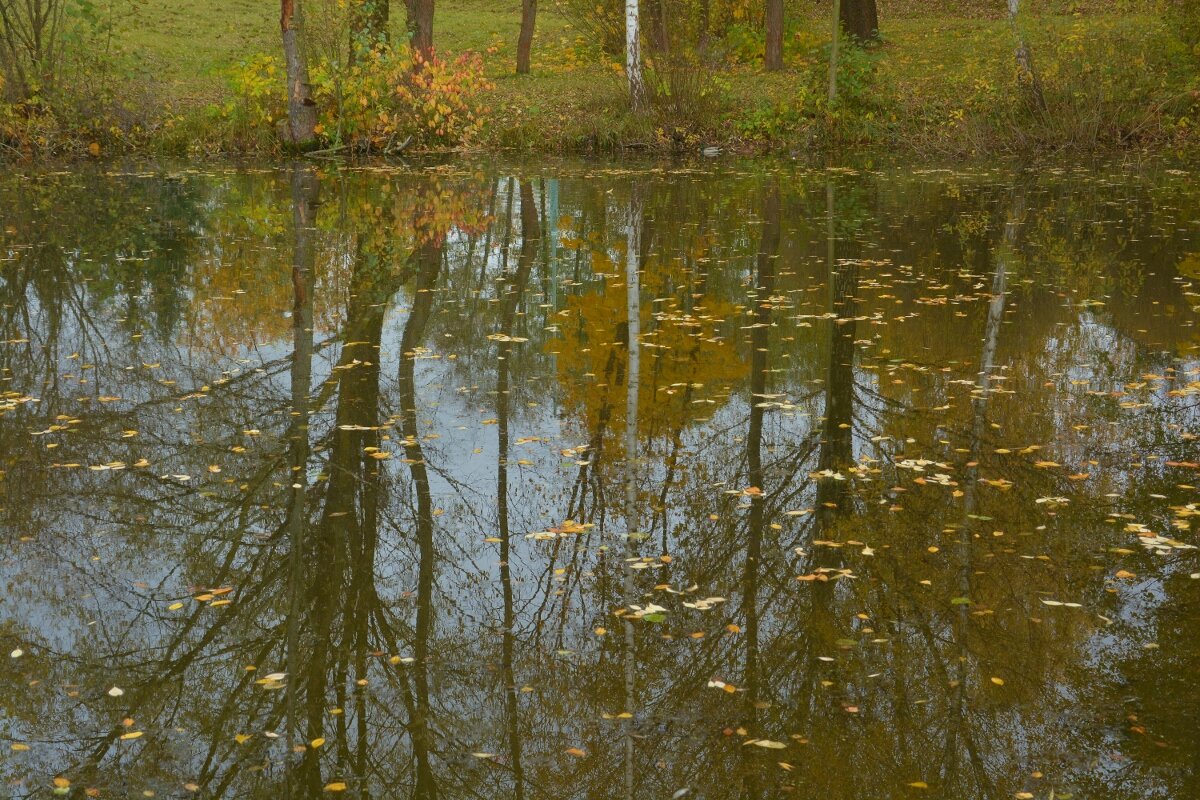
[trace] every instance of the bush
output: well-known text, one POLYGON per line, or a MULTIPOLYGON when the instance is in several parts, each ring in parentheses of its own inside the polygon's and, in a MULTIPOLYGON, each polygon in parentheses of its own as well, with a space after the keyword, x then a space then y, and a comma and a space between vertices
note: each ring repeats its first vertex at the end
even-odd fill
POLYGON ((323 62, 313 70, 314 97, 320 110, 319 131, 338 144, 350 144, 365 149, 388 150, 392 143, 410 142, 421 147, 442 147, 468 144, 478 133, 486 110, 480 102, 480 94, 492 86, 485 78, 482 58, 471 52, 446 61, 434 55, 425 60, 418 51, 378 45, 358 54, 352 65, 341 66, 323 62))

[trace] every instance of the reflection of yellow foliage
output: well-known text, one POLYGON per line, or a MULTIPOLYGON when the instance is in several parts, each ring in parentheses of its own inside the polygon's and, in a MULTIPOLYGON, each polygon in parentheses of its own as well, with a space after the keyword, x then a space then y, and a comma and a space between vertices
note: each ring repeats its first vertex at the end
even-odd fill
POLYGON ((223 266, 218 259, 207 259, 194 269, 193 302, 188 326, 196 338, 189 344, 209 351, 229 355, 247 345, 268 343, 284 338, 291 327, 291 322, 283 313, 293 307, 293 291, 290 266, 282 263, 266 270, 265 264, 240 262, 223 266))
MULTIPOLYGON (((718 330, 724 319, 737 313, 732 303, 707 296, 696 303, 698 310, 688 313, 666 302, 653 305, 643 302, 641 310, 641 349, 638 427, 643 436, 655 437, 697 418, 711 416, 715 405, 693 401, 714 398, 722 389, 744 378, 749 370, 732 341, 722 339, 718 330)), ((603 292, 569 297, 560 336, 548 346, 556 352, 560 384, 565 388, 565 403, 583 417, 590 434, 603 427, 606 434, 619 438, 624 429, 626 410, 627 334, 626 285, 622 277, 605 280, 603 292)), ((611 274, 617 271, 602 250, 592 253, 594 271, 611 274)), ((648 263, 643 281, 648 288, 663 282, 662 269, 648 263)))
POLYGON ((1177 268, 1177 273, 1181 277, 1193 280, 1200 280, 1200 252, 1196 252, 1185 256, 1177 268))
MULTIPOLYGON (((436 175, 411 182, 356 182, 337 187, 347 194, 320 206, 312 233, 314 329, 333 332, 341 326, 350 292, 369 293, 369 304, 390 300, 389 277, 411 268, 410 255, 417 245, 444 241, 451 229, 466 234, 482 231, 489 222, 477 199, 483 191, 480 177, 459 178, 436 175), (377 297, 377 286, 388 290, 377 297)), ((225 202, 226 215, 210 221, 213 251, 198 259, 191 277, 187 346, 229 356, 248 346, 269 344, 291 338, 293 321, 286 315, 295 304, 291 262, 291 209, 282 195, 267 199, 234 195, 225 202)))

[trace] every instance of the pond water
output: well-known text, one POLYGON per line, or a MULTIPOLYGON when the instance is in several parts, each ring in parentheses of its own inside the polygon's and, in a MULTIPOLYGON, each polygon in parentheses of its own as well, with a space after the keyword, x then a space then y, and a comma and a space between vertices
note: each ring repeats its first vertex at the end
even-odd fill
POLYGON ((1035 170, 810 169, 770 162, 623 169, 601 164, 97 171, 0 177, 0 775, 6 796, 530 798, 1200 798, 1200 445, 1200 180, 1163 164, 1035 170))

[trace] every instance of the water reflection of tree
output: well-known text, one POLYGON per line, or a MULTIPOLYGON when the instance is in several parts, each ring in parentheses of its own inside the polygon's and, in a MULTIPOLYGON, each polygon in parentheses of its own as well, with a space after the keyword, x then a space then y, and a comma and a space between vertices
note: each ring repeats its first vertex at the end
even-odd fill
MULTIPOLYGON (((660 796, 705 780, 714 794, 773 796, 789 783, 837 797, 886 795, 919 778, 945 793, 1009 794, 1028 747, 1089 783, 1098 773, 1071 763, 1054 739, 1099 752, 1110 740, 1063 725, 1061 691, 1078 691, 1088 707, 1121 707, 1113 682, 1086 687, 1100 622, 1045 610, 1037 597, 1087 598, 1108 613, 1099 543, 1122 541, 1105 522, 1108 489, 1178 496, 1168 469, 1147 470, 1138 486, 1080 482, 992 452, 1021 434, 1047 444, 1068 432, 1073 414, 1110 414, 1113 402, 1040 393, 1058 361, 1023 361, 1018 399, 991 368, 1050 341, 1056 323, 1077 319, 1015 280, 1027 257, 1004 227, 981 252, 996 254, 985 280, 937 273, 911 294, 961 293, 961 305, 922 309, 945 335, 936 364, 921 364, 923 336, 889 324, 883 345, 867 343, 883 303, 869 246, 879 233, 839 222, 878 207, 868 179, 840 179, 833 204, 819 187, 763 196, 761 227, 709 220, 705 231, 684 231, 665 208, 692 202, 649 183, 639 301, 631 319, 629 275, 579 293, 602 303, 612 282, 613 315, 589 317, 588 343, 605 342, 614 377, 609 408, 628 422, 606 430, 607 460, 595 459, 585 520, 653 519, 656 546, 673 555, 671 566, 633 575, 615 555, 596 558, 594 535, 530 546, 521 534, 560 515, 583 468, 514 467, 517 432, 553 432, 554 416, 520 401, 559 390, 530 383, 549 337, 523 316, 545 235, 529 181, 514 182, 520 253, 469 326, 455 308, 482 287, 478 257, 450 224, 421 237, 421 193, 407 190, 335 236, 326 213, 356 206, 353 183, 329 182, 311 233, 312 175, 295 174, 292 224, 278 245, 293 248, 291 334, 266 355, 266 374, 240 375, 220 384, 166 350, 178 391, 151 399, 157 378, 132 373, 123 409, 155 447, 119 440, 121 415, 100 410, 55 453, 26 444, 36 414, 0 416, 6 439, 24 448, 14 472, 45 483, 50 464, 94 446, 87 463, 153 454, 151 472, 53 478, 8 518, 37 514, 51 528, 51 501, 122 533, 110 539, 130 559, 149 549, 205 587, 235 586, 233 605, 166 614, 144 596, 120 618, 127 647, 51 647, 57 676, 85 684, 88 692, 65 738, 92 736, 69 775, 78 780, 171 780, 184 771, 217 795, 237 789, 267 797, 290 779, 307 794, 336 779, 357 789, 429 797, 500 791, 604 795, 623 764, 635 764, 634 791, 660 796), (532 342, 479 345, 471 368, 496 380, 496 492, 465 493, 440 517, 437 507, 464 455, 431 439, 426 414, 448 438, 458 410, 434 411, 436 380, 452 370, 429 356, 453 324, 465 335, 531 333, 532 342), (709 291, 731 308, 747 289, 754 293, 748 313, 702 330, 733 335, 749 370, 720 380, 737 391, 709 395, 711 423, 676 413, 675 369, 651 344, 670 342, 683 363, 703 352, 694 337, 670 339, 709 291), (496 603, 480 586, 467 540, 493 518, 500 535, 499 634, 470 612, 496 603), (672 606, 664 624, 626 621, 635 636, 581 637, 619 605, 650 599, 672 606), (686 612, 652 586, 661 581, 731 597, 718 613, 686 612), (806 283, 833 289, 811 329, 794 325, 788 296, 806 283), (915 484, 894 462, 910 455, 941 459, 957 485, 915 484), (480 728, 496 730, 505 756, 463 764, 480 728), (723 726, 790 744, 777 756, 720 734, 723 726), (339 306, 334 340, 313 331, 317 303, 339 306), (857 578, 797 583, 793 576, 821 567, 851 569, 857 578), (673 257, 687 244, 724 251, 725 263, 673 257), (172 724, 202 728, 201 745, 182 746, 168 734, 172 724), (848 775, 827 769, 865 751, 878 757, 848 775), (124 715, 149 732, 142 744, 121 743, 124 715), (409 308, 393 338, 386 304, 396 295, 409 308), (394 388, 381 364, 397 343, 402 352, 394 388), (625 699, 624 665, 633 662, 639 707, 625 699), (1032 499, 1054 493, 1074 498, 1052 514, 1032 499), (253 683, 286 663, 283 691, 253 683), (261 736, 286 725, 294 755, 261 736), (734 697, 705 687, 715 675, 739 684, 734 697), (126 690, 120 700, 101 695, 110 673, 126 690), (344 286, 345 305, 320 297, 321 286, 344 286), (346 265, 342 283, 320 278, 333 260, 346 265), (616 488, 636 463, 633 501, 616 488), (635 719, 602 724, 597 715, 629 709, 635 719), (630 370, 631 326, 645 366, 630 370), (793 381, 804 369, 823 383, 801 390, 793 381), (565 744, 584 746, 589 759, 560 756, 565 744), (84 493, 99 485, 103 503, 85 508, 84 493), (189 471, 194 489, 161 474, 189 471), (986 482, 1000 476, 1017 484, 1006 491, 986 482), (839 223, 835 236, 820 236, 827 218, 839 223), (808 478, 826 468, 847 479, 808 478), (779 372, 789 354, 806 363, 779 372), (650 391, 667 410, 642 405, 650 391), (1031 516, 1053 533, 1031 533, 1031 516)), ((59 356, 28 348, 2 351, 26 386, 58 372, 79 312, 65 299, 39 331, 52 330, 59 356)), ((1169 663, 1138 652, 1120 668, 1144 676, 1165 662, 1186 671, 1186 625, 1170 610, 1120 625, 1158 634, 1169 663)), ((1138 712, 1159 721, 1168 745, 1192 746, 1155 688, 1180 684, 1150 676, 1136 685, 1138 712)), ((1147 420, 1136 449, 1191 457, 1168 426, 1188 423, 1186 410, 1147 420)), ((1114 445, 1116 433, 1079 433, 1068 451, 1086 455, 1114 445)), ((1166 770, 1175 752, 1148 739, 1139 761, 1166 770)), ((133 354, 159 357, 146 346, 87 358, 121 370, 133 354)), ((1143 357, 1121 348, 1113 374, 1129 373, 1143 357)), ((64 382, 60 397, 44 396, 55 412, 76 413, 64 382)), ((75 548, 88 541, 76 523, 61 540, 75 548)), ((1187 580, 1168 583, 1171 598, 1190 599, 1187 580)), ((1062 358, 1078 357, 1083 340, 1062 340, 1062 358)), ((567 250, 568 274, 594 256, 567 250)), ((48 714, 25 714, 45 730, 61 730, 48 714)), ((577 428, 593 436, 599 415, 583 414, 577 428)), ((1146 778, 1135 771, 1123 791, 1135 797, 1146 778)), ((612 211, 593 198, 594 230, 612 211)), ((112 577, 112 609, 130 602, 112 577)), ((1132 737, 1116 712, 1104 724, 1132 737)), ((53 273, 79 284, 72 266, 53 273)))

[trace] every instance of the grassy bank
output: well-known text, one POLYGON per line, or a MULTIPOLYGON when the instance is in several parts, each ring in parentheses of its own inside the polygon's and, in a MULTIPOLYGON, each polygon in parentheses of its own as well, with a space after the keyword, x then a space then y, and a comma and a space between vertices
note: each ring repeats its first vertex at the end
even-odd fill
MULTIPOLYGON (((1176 24, 1150 6, 1074 5, 1023 18, 1021 27, 1041 81, 1045 105, 1033 106, 1018 81, 1013 55, 1017 35, 989 3, 961 16, 942 16, 923 4, 881 4, 882 45, 844 49, 837 104, 826 102, 829 25, 820 9, 789 16, 783 72, 767 73, 761 68, 762 39, 755 25, 735 27, 703 61, 661 57, 648 63, 654 108, 643 116, 628 113, 622 73, 612 57, 551 4, 541 10, 530 75, 516 76, 512 71, 520 5, 456 0, 438 6, 434 39, 441 53, 479 52, 487 85, 478 96, 479 118, 459 135, 416 144, 541 152, 607 152, 626 148, 690 152, 709 146, 745 152, 885 148, 924 155, 1023 153, 1070 149, 1185 149, 1200 143, 1200 50, 1176 24)), ((273 121, 282 114, 283 91, 275 7, 242 0, 200 0, 184 7, 148 0, 110 24, 103 55, 65 75, 57 92, 31 104, 0 106, 0 150, 11 159, 137 152, 154 155, 276 154, 273 121)), ((338 15, 337 0, 309 1, 310 60, 337 64, 345 41, 342 27, 324 22, 338 15)), ((339 121, 326 126, 332 144, 347 137, 339 121)), ((393 34, 402 38, 403 6, 395 4, 393 34)))

